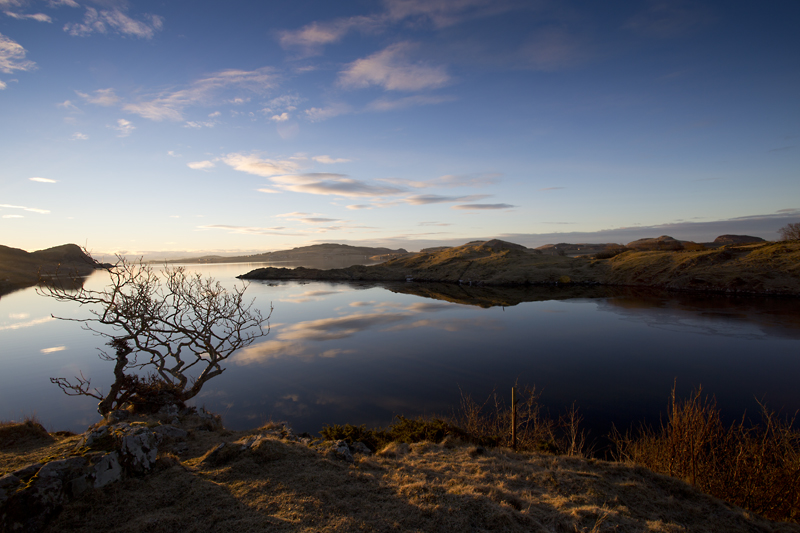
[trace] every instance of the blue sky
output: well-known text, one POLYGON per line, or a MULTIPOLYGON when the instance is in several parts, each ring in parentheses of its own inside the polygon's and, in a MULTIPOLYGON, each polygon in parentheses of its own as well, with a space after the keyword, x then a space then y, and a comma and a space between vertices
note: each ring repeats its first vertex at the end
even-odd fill
POLYGON ((774 239, 780 226, 800 219, 800 6, 797 2, 579 2, 492 0, 398 0, 346 2, 258 2, 67 0, 0 0, 0 244, 33 250, 73 241, 99 253, 250 252, 328 242, 417 248, 499 236, 531 247, 551 242, 624 242, 663 234, 704 242, 724 233, 746 233, 774 239))

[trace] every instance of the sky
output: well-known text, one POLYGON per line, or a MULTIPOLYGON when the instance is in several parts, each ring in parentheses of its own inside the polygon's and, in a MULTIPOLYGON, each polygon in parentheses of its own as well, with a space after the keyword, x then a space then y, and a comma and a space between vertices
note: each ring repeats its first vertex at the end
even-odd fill
POLYGON ((800 216, 800 2, 776 2, 483 0, 245 1, 0 0, 0 244, 32 251, 71 242, 101 254, 247 253, 329 242, 416 250, 496 237, 532 247, 557 242, 626 242, 662 235, 705 243, 726 232, 778 239, 777 230, 800 216))

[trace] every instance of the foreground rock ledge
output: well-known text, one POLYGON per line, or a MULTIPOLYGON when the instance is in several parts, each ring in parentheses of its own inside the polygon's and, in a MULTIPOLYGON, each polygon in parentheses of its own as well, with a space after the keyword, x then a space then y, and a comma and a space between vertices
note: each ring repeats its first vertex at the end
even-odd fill
POLYGON ((771 522, 699 492, 684 482, 629 465, 561 456, 515 453, 506 449, 484 449, 449 437, 440 443, 392 444, 374 454, 361 443, 327 442, 295 435, 286 423, 268 424, 255 430, 236 432, 224 429, 215 415, 167 409, 154 416, 134 417, 118 412, 81 435, 42 437, 3 444, 0 477, 2 530, 45 531, 401 531, 679 531, 780 532, 800 531, 798 525, 771 522), (32 465, 22 465, 25 459, 38 459, 32 465))

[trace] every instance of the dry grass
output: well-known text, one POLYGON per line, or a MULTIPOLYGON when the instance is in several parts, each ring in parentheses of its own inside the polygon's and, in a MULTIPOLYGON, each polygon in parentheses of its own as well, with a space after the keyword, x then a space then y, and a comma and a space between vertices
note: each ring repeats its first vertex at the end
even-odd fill
POLYGON ((729 245, 715 250, 670 252, 666 251, 638 252, 623 253, 603 262, 608 270, 598 281, 612 285, 633 285, 681 289, 800 295, 800 242, 768 242, 747 245, 729 245))
POLYGON ((458 283, 471 281, 489 285, 555 284, 566 277, 573 284, 595 284, 625 286, 641 286, 687 290, 800 295, 800 240, 726 246, 712 250, 699 249, 675 251, 625 251, 608 258, 566 257, 544 254, 508 243, 491 246, 473 243, 433 253, 419 253, 393 260, 379 265, 327 270, 305 269, 292 270, 267 268, 252 272, 242 277, 254 279, 305 279, 339 281, 404 281, 408 275, 416 281, 458 283))
POLYGON ((714 400, 703 396, 699 389, 686 400, 677 399, 673 388, 670 410, 666 423, 656 430, 644 427, 635 432, 614 435, 618 458, 645 466, 655 471, 685 480, 701 490, 772 519, 798 521, 800 517, 800 431, 794 430, 794 418, 783 420, 762 405, 761 423, 749 423, 744 417, 729 427, 724 426, 714 400))
MULTIPOLYGON (((551 418, 543 409, 539 403, 540 393, 533 387, 517 387, 516 450, 523 451, 564 454, 571 456, 585 456, 588 452, 585 432, 580 427, 582 417, 575 406, 557 419, 551 418)), ((488 446, 512 448, 512 423, 511 406, 507 404, 501 396, 494 392, 483 403, 478 403, 470 396, 462 393, 460 410, 452 418, 452 424, 463 429, 471 440, 488 446)))
POLYGON ((18 469, 30 464, 45 462, 51 458, 64 455, 74 446, 79 438, 68 432, 58 432, 51 434, 33 417, 27 417, 21 422, 6 421, 0 423, 0 476, 18 469))
POLYGON ((359 456, 354 464, 343 463, 300 443, 270 438, 266 445, 211 465, 202 457, 221 440, 240 441, 247 433, 194 432, 190 452, 178 462, 172 455, 159 470, 145 478, 128 479, 68 505, 46 531, 253 531, 548 531, 569 532, 644 531, 664 532, 681 531, 798 531, 797 526, 769 522, 703 494, 680 481, 652 473, 646 469, 591 460, 513 452, 500 448, 480 452, 480 448, 448 438, 442 443, 422 442, 410 445, 390 445, 391 452, 369 457, 359 456))
MULTIPOLYGON (((713 403, 698 392, 683 402, 673 395, 670 415, 664 428, 616 436, 621 463, 584 458, 579 415, 574 408, 556 421, 546 416, 538 405, 539 393, 531 388, 520 394, 518 412, 518 446, 521 451, 510 451, 508 407, 494 394, 481 404, 464 395, 459 418, 448 421, 399 419, 383 436, 394 439, 372 456, 357 455, 352 465, 334 457, 331 442, 300 443, 279 424, 237 433, 193 415, 181 418, 181 426, 188 431, 187 451, 180 456, 163 450, 152 474, 126 479, 68 503, 44 531, 170 532, 175 531, 505 531, 604 532, 608 531, 697 532, 800 532, 798 523, 772 522, 751 511, 779 520, 797 519, 800 470, 800 440, 790 421, 782 421, 765 409, 762 429, 739 423, 726 430, 713 403), (708 494, 724 497, 749 511, 708 494), (766 483, 773 492, 766 494, 760 487, 766 483)), ((48 435, 35 421, 0 424, 0 475, 33 463, 74 455, 78 436, 48 435)), ((169 422, 159 415, 133 414, 131 422, 150 425, 169 422)), ((348 426, 353 440, 364 440, 363 428, 348 426)))

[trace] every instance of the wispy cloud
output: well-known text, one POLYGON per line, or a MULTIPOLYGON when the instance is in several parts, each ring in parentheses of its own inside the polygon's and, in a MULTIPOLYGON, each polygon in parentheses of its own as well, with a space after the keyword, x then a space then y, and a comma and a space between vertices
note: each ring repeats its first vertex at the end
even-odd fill
POLYGON ((411 18, 416 18, 430 21, 436 28, 444 28, 461 22, 466 19, 483 17, 488 15, 500 13, 513 9, 525 4, 507 0, 384 0, 389 18, 394 21, 399 21, 411 18))
MULTIPOLYGON (((278 77, 271 68, 266 67, 250 71, 236 70, 224 70, 195 81, 185 88, 156 95, 150 99, 143 99, 139 102, 124 104, 123 109, 127 111, 155 121, 168 120, 183 120, 183 110, 188 106, 209 105, 219 104, 220 98, 220 93, 226 90, 243 90, 260 94, 276 86, 278 82, 278 77)), ((224 99, 228 102, 235 101, 235 99, 224 99)))
POLYGON ((431 105, 449 102, 456 100, 454 96, 438 96, 415 95, 396 99, 381 98, 371 102, 365 107, 369 111, 375 111, 382 112, 391 111, 424 105, 431 105))
POLYGON ((115 93, 113 88, 95 90, 92 95, 85 93, 75 91, 78 95, 90 103, 107 107, 116 104, 120 99, 115 93))
POLYGON ((80 7, 78 3, 74 0, 48 0, 48 5, 51 7, 57 7, 64 6, 76 8, 80 7))
POLYGON ((47 15, 42 13, 32 14, 20 14, 9 11, 5 11, 6 15, 13 18, 22 20, 27 19, 35 20, 41 22, 52 23, 52 19, 47 15))
POLYGON ((366 210, 371 209, 374 207, 372 205, 364 204, 352 204, 354 205, 350 205, 346 206, 347 209, 352 210, 366 210))
POLYGON ((213 128, 215 125, 215 123, 211 121, 198 122, 194 121, 187 121, 183 127, 196 129, 207 128, 213 128))
POLYGON ((345 36, 350 30, 374 31, 381 23, 380 18, 364 16, 357 16, 348 18, 342 18, 327 22, 313 22, 298 30, 290 31, 283 31, 279 33, 279 41, 281 46, 286 49, 298 49, 303 56, 316 55, 320 53, 324 45, 336 42, 345 36))
POLYGON ((538 190, 544 192, 548 191, 561 190, 566 189, 566 187, 560 186, 556 186, 552 187, 548 187, 540 189, 538 190))
POLYGON ((404 190, 396 187, 384 185, 376 185, 354 179, 342 174, 326 173, 309 173, 305 174, 286 175, 273 177, 271 181, 283 189, 289 191, 320 195, 336 195, 346 197, 376 197, 403 194, 404 190))
POLYGON ((28 179, 31 181, 43 183, 57 183, 57 180, 50 179, 48 178, 36 177, 32 177, 28 179))
POLYGON ((113 127, 118 131, 118 137, 126 137, 130 135, 136 128, 131 122, 125 119, 117 119, 117 125, 113 127))
POLYGON ((360 59, 348 65, 346 69, 339 74, 338 85, 348 88, 363 88, 371 86, 382 86, 385 90, 402 91, 416 91, 441 87, 451 80, 444 67, 440 66, 431 66, 421 62, 413 63, 409 57, 410 52, 417 47, 411 43, 405 42, 395 44, 366 58, 360 59))
POLYGON ((504 203, 500 203, 496 204, 469 204, 452 206, 453 209, 466 210, 499 210, 510 209, 516 207, 516 206, 504 203))
POLYGON ((340 18, 323 22, 315 21, 297 30, 282 31, 277 35, 282 48, 299 51, 301 56, 319 55, 324 46, 341 41, 345 35, 352 31, 375 34, 384 31, 391 25, 406 22, 416 25, 431 23, 437 28, 442 28, 456 24, 470 18, 476 18, 504 12, 525 4, 511 0, 383 0, 384 10, 371 15, 340 18))
POLYGON ((110 30, 123 35, 147 39, 151 39, 163 26, 164 19, 158 15, 146 14, 142 16, 142 20, 136 20, 131 18, 119 9, 96 11, 98 10, 88 6, 82 23, 68 23, 62 28, 72 36, 87 36, 93 33, 107 34, 110 30))
POLYGON ((191 162, 187 163, 188 167, 195 170, 208 170, 215 167, 215 165, 212 161, 206 160, 205 161, 191 162))
POLYGON ((444 227, 453 225, 450 223, 446 223, 436 222, 430 221, 432 222, 421 222, 417 225, 427 227, 431 226, 438 227, 444 227))
POLYGON ((259 235, 298 235, 295 233, 287 233, 283 231, 286 227, 276 227, 270 228, 245 226, 225 225, 205 225, 201 226, 198 226, 198 229, 205 230, 222 230, 234 234, 259 235))
POLYGON ((89 136, 80 132, 74 132, 70 137, 71 140, 88 140, 89 136))
POLYGON ((444 175, 437 178, 426 180, 410 180, 399 178, 385 178, 381 181, 409 187, 422 189, 427 188, 448 188, 471 187, 482 187, 498 183, 502 179, 502 174, 498 173, 474 173, 472 174, 450 175, 444 175))
POLYGON ((426 195, 418 195, 410 197, 404 200, 406 202, 413 205, 424 205, 442 203, 447 203, 473 201, 484 199, 492 195, 480 194, 482 195, 456 196, 426 195))
POLYGON ((221 158, 223 162, 230 166, 236 170, 263 177, 270 177, 278 175, 297 173, 298 168, 297 164, 292 161, 261 158, 255 155, 239 153, 231 153, 221 158))
POLYGON ((69 100, 65 100, 64 102, 56 104, 58 108, 59 107, 73 111, 80 111, 80 110, 73 102, 69 100))
POLYGON ((332 158, 327 155, 316 156, 312 157, 312 160, 320 163, 327 164, 333 164, 350 162, 350 159, 338 158, 332 158))
POLYGON ((26 71, 32 70, 36 68, 36 64, 32 61, 25 59, 26 51, 22 46, 0 33, 0 72, 12 74, 15 70, 26 71))
POLYGON ((289 120, 290 116, 287 112, 284 112, 279 115, 273 115, 270 119, 271 121, 280 122, 284 122, 288 120, 289 120))
POLYGON ((0 204, 0 208, 11 209, 20 209, 24 211, 37 213, 40 214, 48 214, 51 212, 48 210, 14 205, 4 204, 0 204))
POLYGON ((313 122, 318 122, 330 119, 331 118, 352 112, 352 107, 347 104, 341 103, 337 103, 324 108, 313 107, 309 109, 305 110, 305 114, 308 119, 313 122))

